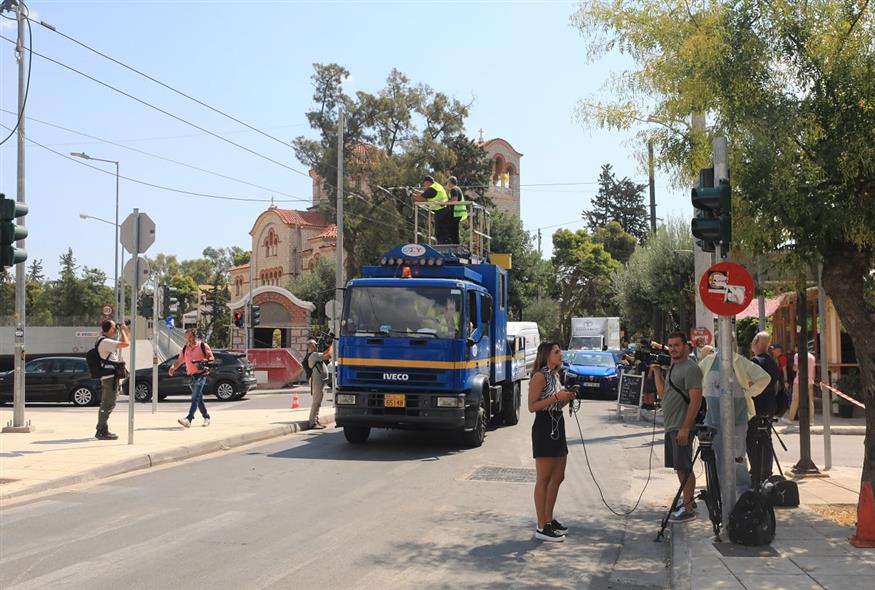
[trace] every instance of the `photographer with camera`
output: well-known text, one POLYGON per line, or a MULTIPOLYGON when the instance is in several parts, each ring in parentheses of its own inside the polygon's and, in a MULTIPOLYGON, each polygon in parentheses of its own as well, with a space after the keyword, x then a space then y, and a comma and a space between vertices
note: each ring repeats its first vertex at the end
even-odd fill
POLYGON ((651 364, 648 372, 653 375, 658 395, 662 400, 665 436, 665 466, 674 469, 680 483, 684 485, 683 494, 684 503, 670 519, 675 522, 686 522, 694 519, 693 502, 696 481, 692 468, 692 435, 697 416, 702 400, 702 373, 699 367, 689 356, 689 346, 684 334, 680 332, 674 332, 668 336, 668 349, 671 360, 667 376, 663 376, 662 367, 658 364, 651 364))
POLYGON ((187 417, 177 420, 183 427, 189 428, 194 419, 195 409, 199 410, 204 420, 203 427, 209 426, 210 418, 204 402, 203 391, 208 375, 208 369, 203 365, 215 361, 211 348, 198 338, 196 330, 192 328, 185 331, 186 342, 179 354, 177 360, 168 370, 168 375, 172 376, 178 367, 185 363, 187 375, 191 378, 190 386, 192 393, 190 408, 187 417))
POLYGON ((532 428, 533 457, 536 463, 536 480, 534 495, 537 520, 536 538, 545 541, 562 542, 569 529, 553 518, 553 510, 557 499, 559 486, 564 479, 568 451, 562 407, 576 397, 575 393, 563 387, 557 371, 561 365, 561 349, 557 342, 543 342, 538 346, 532 376, 529 381, 528 410, 536 415, 532 428))
POLYGON ((320 338, 323 346, 319 346, 316 340, 310 339, 307 343, 307 354, 305 358, 304 367, 310 386, 312 400, 310 409, 309 424, 309 429, 322 429, 327 428, 319 422, 318 416, 321 405, 325 383, 328 377, 325 363, 331 359, 333 350, 333 335, 328 334, 327 349, 319 351, 326 346, 325 338, 320 338))
POLYGON ((101 385, 101 401, 98 413, 98 420, 95 437, 99 440, 118 440, 118 435, 109 431, 108 426, 108 419, 115 406, 121 379, 117 367, 121 366, 123 371, 124 366, 118 350, 129 347, 128 322, 119 326, 112 320, 105 320, 101 325, 102 334, 95 344, 95 348, 103 366, 106 370, 100 377, 101 385))

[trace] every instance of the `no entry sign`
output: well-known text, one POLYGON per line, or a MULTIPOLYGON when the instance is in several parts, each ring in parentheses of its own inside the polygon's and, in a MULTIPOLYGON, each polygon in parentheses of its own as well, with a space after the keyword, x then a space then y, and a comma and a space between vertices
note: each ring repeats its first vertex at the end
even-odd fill
POLYGON ((733 316, 743 311, 750 303, 753 298, 754 292, 753 280, 749 272, 742 266, 735 263, 723 262, 711 266, 705 271, 700 279, 699 290, 702 301, 706 308, 719 316, 733 316))
POLYGON ((710 330, 706 327, 695 327, 691 329, 690 337, 694 345, 700 348, 706 345, 710 345, 712 342, 713 336, 710 330))

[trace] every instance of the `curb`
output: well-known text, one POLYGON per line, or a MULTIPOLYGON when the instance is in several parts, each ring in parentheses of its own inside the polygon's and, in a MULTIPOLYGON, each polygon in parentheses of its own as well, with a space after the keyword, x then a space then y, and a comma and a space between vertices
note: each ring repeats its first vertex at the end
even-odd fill
POLYGON ((690 590, 691 586, 692 572, 692 549, 689 538, 688 529, 685 524, 677 525, 671 523, 671 532, 669 540, 671 545, 670 557, 671 561, 670 586, 671 590, 690 590))
MULTIPOLYGON (((91 469, 78 474, 74 474, 47 481, 10 492, 0 492, 0 500, 6 500, 94 481, 139 470, 147 469, 161 465, 177 462, 218 451, 225 450, 308 430, 309 421, 303 420, 264 429, 234 434, 218 440, 206 441, 192 445, 173 448, 140 455, 91 469)), ((335 420, 333 415, 325 418, 325 425, 332 424, 335 420)))
MULTIPOLYGON (((866 435, 866 426, 831 426, 830 431, 830 435, 866 435)), ((797 425, 776 426, 776 429, 779 434, 800 434, 800 427, 797 425)), ((810 434, 815 435, 824 435, 824 427, 820 425, 810 427, 810 434)))

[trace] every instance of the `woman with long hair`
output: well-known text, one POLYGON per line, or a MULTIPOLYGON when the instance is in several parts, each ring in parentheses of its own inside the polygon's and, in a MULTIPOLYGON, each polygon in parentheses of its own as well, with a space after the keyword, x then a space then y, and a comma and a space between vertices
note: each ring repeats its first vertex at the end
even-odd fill
POLYGON ((557 342, 543 342, 538 346, 533 372, 529 381, 528 410, 536 414, 532 430, 533 455, 536 463, 536 479, 534 497, 537 520, 536 538, 544 541, 563 542, 568 529, 554 518, 553 511, 557 499, 559 487, 564 478, 568 450, 562 407, 576 396, 574 392, 564 389, 559 379, 558 370, 561 363, 561 350, 557 342))

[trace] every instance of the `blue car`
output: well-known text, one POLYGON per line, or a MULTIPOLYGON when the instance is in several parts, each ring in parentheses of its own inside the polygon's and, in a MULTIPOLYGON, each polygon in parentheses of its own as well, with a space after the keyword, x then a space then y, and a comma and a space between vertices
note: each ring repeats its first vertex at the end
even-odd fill
POLYGON ((619 380, 618 364, 619 362, 618 355, 611 351, 564 351, 562 357, 562 363, 565 374, 565 387, 579 385, 581 395, 588 397, 596 397, 604 399, 616 399, 619 380))

